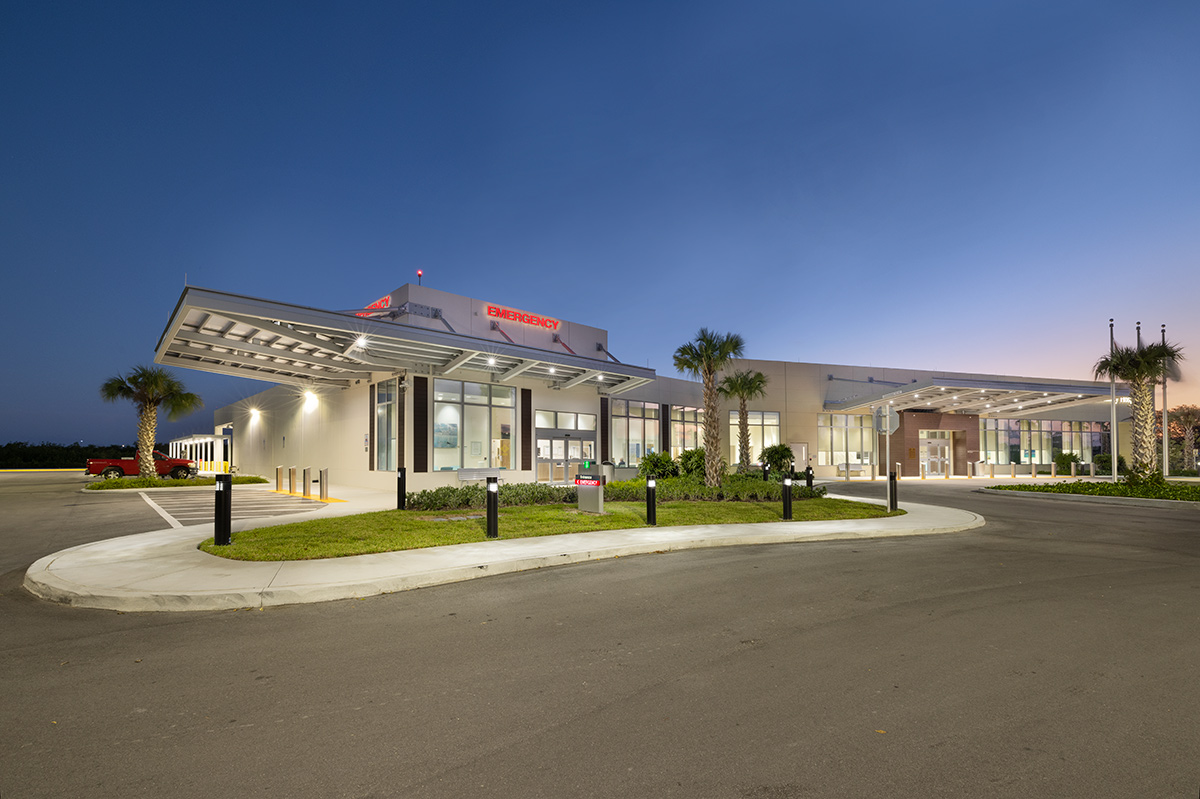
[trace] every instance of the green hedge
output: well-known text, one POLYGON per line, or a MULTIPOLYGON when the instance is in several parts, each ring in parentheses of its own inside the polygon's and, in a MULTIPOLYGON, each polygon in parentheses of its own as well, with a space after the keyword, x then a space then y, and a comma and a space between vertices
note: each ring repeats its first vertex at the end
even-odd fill
POLYGON ((995 486, 991 488, 1002 490, 1086 495, 1095 496, 1109 496, 1191 501, 1200 501, 1200 484, 1165 481, 1160 476, 1158 480, 1146 480, 1136 484, 1131 484, 1127 481, 1111 482, 1085 482, 1081 481, 1041 484, 1022 484, 995 486))
MULTIPOLYGON (((657 481, 656 498, 659 502, 678 501, 782 501, 782 482, 764 481, 760 478, 729 475, 720 487, 707 488, 701 479, 690 477, 665 478, 657 481)), ((436 489, 407 493, 406 506, 410 510, 431 511, 484 508, 486 504, 486 488, 481 483, 462 486, 444 486, 436 489)), ((499 503, 501 507, 577 503, 578 497, 575 486, 552 486, 543 484, 522 483, 499 486, 499 503)), ((613 482, 606 485, 604 497, 608 501, 644 501, 646 494, 645 479, 636 478, 631 480, 613 482)), ((826 495, 825 488, 819 486, 809 490, 802 482, 792 484, 793 499, 810 499, 826 495)))

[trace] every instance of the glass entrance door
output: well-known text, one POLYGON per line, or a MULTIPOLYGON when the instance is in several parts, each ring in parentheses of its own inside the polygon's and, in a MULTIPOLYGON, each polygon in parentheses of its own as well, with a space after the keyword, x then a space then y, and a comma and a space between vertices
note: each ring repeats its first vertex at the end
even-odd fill
POLYGON ((537 440, 537 460, 536 469, 538 482, 563 484, 573 481, 576 474, 580 473, 582 462, 595 462, 595 439, 574 435, 556 435, 552 436, 540 436, 537 440))
POLYGON ((952 431, 920 431, 919 436, 920 454, 919 452, 920 464, 927 476, 934 477, 942 477, 948 474, 952 474, 952 431))

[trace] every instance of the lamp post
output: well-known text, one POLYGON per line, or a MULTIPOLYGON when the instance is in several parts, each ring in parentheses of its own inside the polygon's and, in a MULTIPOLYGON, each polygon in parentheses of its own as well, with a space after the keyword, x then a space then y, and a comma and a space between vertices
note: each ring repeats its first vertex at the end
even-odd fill
MULTIPOLYGON (((1165 480, 1169 475, 1169 428, 1167 394, 1168 370, 1168 362, 1164 358, 1163 365, 1163 385, 1162 389, 1163 399, 1162 424, 1162 473, 1165 480)), ((1166 325, 1162 324, 1161 329, 1163 349, 1165 353, 1167 343, 1166 336, 1166 325)))
MULTIPOLYGON (((1115 483, 1118 478, 1119 448, 1118 440, 1117 401, 1115 385, 1115 375, 1110 369, 1110 439, 1111 463, 1111 481, 1115 483)), ((1114 319, 1110 318, 1109 322, 1110 332, 1110 359, 1115 354, 1114 319)))

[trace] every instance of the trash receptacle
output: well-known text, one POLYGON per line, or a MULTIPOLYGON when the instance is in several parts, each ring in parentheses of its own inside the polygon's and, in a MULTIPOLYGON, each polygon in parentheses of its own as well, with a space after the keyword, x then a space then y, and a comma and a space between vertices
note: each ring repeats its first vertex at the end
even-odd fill
POLYGON ((614 482, 615 474, 615 465, 610 461, 605 461, 601 463, 601 473, 605 483, 609 483, 614 482))

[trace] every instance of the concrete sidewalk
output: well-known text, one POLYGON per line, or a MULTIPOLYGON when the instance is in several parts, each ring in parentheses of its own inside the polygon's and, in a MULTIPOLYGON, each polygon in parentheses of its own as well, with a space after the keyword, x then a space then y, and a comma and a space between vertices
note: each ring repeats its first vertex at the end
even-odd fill
MULTIPOLYGON (((77 606, 125 611, 187 611, 260 607, 370 596, 518 571, 638 554, 720 546, 881 537, 954 532, 981 526, 985 519, 968 511, 918 504, 902 504, 905 516, 884 519, 638 528, 474 543, 406 551, 310 561, 252 562, 227 560, 199 551, 196 545, 212 535, 212 524, 144 533, 74 547, 40 559, 27 570, 24 587, 41 598, 77 606)), ((268 522, 278 523, 394 508, 394 495, 375 492, 342 492, 342 503, 268 522)), ((262 526, 265 520, 248 520, 234 525, 234 531, 262 526)))

